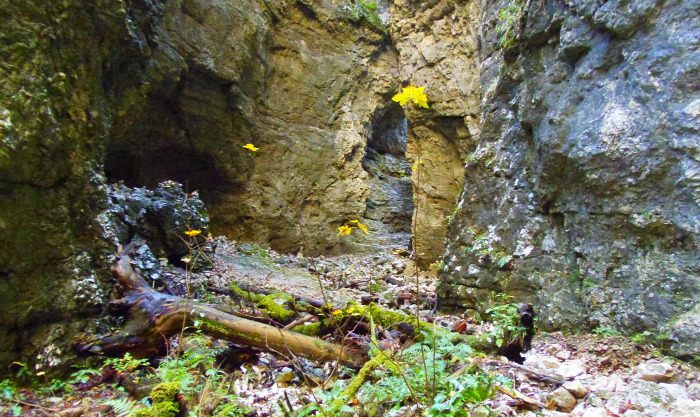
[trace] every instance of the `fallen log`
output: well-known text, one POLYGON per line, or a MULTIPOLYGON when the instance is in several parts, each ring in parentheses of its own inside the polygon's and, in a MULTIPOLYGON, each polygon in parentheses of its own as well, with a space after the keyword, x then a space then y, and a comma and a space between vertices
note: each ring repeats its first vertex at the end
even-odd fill
POLYGON ((167 339, 179 333, 184 326, 193 327, 210 336, 239 344, 258 348, 263 350, 320 361, 338 360, 342 364, 354 367, 361 367, 368 359, 366 353, 359 349, 352 349, 345 346, 331 343, 312 337, 234 316, 205 305, 175 296, 160 293, 151 288, 140 274, 133 268, 126 248, 112 270, 121 287, 122 298, 110 303, 110 312, 127 317, 122 330, 103 337, 82 339, 74 342, 74 347, 78 353, 114 356, 129 352, 136 357, 144 357, 165 352, 167 339))
MULTIPOLYGON (((323 301, 297 295, 296 294, 286 293, 288 295, 294 298, 295 302, 307 303, 313 307, 321 309, 326 308, 337 308, 337 306, 328 306, 323 301)), ((280 292, 245 284, 241 284, 237 287, 242 291, 266 295, 272 295, 280 292)), ((218 294, 232 296, 240 296, 240 294, 231 290, 208 286, 207 290, 218 294)))

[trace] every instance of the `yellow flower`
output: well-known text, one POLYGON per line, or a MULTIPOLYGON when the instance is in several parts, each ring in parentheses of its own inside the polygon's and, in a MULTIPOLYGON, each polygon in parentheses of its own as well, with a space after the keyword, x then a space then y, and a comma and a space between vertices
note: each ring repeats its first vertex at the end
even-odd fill
POLYGON ((424 92, 425 87, 416 87, 413 83, 408 87, 403 88, 401 93, 395 95, 392 99, 393 101, 397 102, 402 106, 408 103, 409 100, 411 100, 419 106, 424 108, 428 108, 427 97, 424 92))
POLYGON ((248 149, 254 152, 258 150, 260 148, 255 147, 254 145, 249 143, 244 146, 243 147, 243 148, 248 149))
POLYGON ((356 223, 358 228, 362 230, 365 234, 369 234, 367 225, 361 223, 357 220, 353 220, 350 222, 355 223, 356 223))
POLYGON ((191 237, 198 235, 202 232, 202 231, 198 229, 193 229, 195 230, 190 230, 183 232, 187 235, 191 237))
POLYGON ((181 258, 181 261, 187 264, 189 264, 191 262, 191 258, 187 257, 183 257, 185 258, 181 258))
POLYGON ((339 231, 338 235, 347 235, 351 234, 352 229, 351 227, 347 225, 344 225, 339 227, 339 231))

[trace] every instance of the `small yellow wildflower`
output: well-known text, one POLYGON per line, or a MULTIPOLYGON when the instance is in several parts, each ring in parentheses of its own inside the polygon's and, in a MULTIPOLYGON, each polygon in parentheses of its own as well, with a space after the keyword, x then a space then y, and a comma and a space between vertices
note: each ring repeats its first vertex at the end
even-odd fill
POLYGON ((350 226, 344 225, 339 227, 339 231, 338 235, 347 235, 351 234, 352 229, 350 226))
POLYGON ((413 83, 408 87, 403 88, 401 93, 395 95, 392 99, 393 101, 398 102, 402 107, 406 104, 411 100, 419 106, 425 108, 429 107, 427 103, 427 97, 424 92, 425 87, 416 87, 413 83))
POLYGON ((258 150, 260 148, 255 147, 254 145, 249 143, 242 147, 249 150, 250 150, 254 152, 258 150))
POLYGON ((367 225, 361 223, 357 220, 353 220, 350 222, 355 223, 356 223, 358 228, 362 230, 365 234, 369 234, 367 225))
POLYGON ((191 262, 191 258, 187 257, 183 257, 185 258, 181 258, 181 261, 185 263, 185 264, 189 264, 191 262))
POLYGON ((195 230, 190 230, 183 232, 187 235, 191 237, 193 237, 197 235, 201 234, 202 231, 199 229, 193 229, 195 230))

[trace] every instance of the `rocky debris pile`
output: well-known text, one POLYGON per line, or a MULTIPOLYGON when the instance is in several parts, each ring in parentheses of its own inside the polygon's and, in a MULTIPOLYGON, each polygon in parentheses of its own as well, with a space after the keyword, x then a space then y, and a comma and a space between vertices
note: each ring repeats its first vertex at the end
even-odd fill
POLYGON ((209 216, 205 207, 196 192, 189 194, 182 190, 182 185, 173 181, 165 181, 153 190, 142 188, 131 188, 117 182, 106 187, 111 205, 99 215, 99 219, 105 233, 109 239, 120 245, 132 244, 136 245, 136 255, 133 260, 136 266, 148 277, 159 282, 162 278, 161 264, 171 263, 182 267, 182 258, 189 256, 198 260, 197 267, 210 266, 209 257, 204 254, 213 252, 212 241, 205 239, 209 224, 209 216), (194 235, 188 236, 188 231, 194 235))
MULTIPOLYGON (((608 339, 592 336, 572 336, 552 335, 537 342, 532 352, 528 354, 524 366, 531 370, 566 381, 562 386, 548 392, 541 383, 526 375, 519 379, 518 390, 548 405, 551 410, 544 410, 544 416, 606 417, 610 416, 643 417, 700 416, 700 373, 688 364, 676 362, 660 356, 648 347, 636 345, 623 338, 608 339)), ((534 413, 528 411, 525 415, 534 417, 534 413)))

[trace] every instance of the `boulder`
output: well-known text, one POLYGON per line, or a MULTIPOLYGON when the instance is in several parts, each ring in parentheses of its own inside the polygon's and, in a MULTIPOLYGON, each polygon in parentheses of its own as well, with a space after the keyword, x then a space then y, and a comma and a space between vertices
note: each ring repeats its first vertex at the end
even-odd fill
POLYGON ((700 352, 700 302, 691 310, 683 314, 679 315, 676 319, 669 322, 661 329, 668 337, 670 344, 670 349, 674 355, 690 360, 695 356, 698 356, 700 352))
POLYGON ((557 410, 568 413, 573 410, 577 403, 576 398, 566 389, 562 387, 558 387, 552 394, 552 400, 555 402, 557 410))
POLYGON ((645 381, 657 382, 666 382, 672 379, 674 375, 673 369, 669 364, 658 362, 647 362, 638 366, 635 377, 645 381))
POLYGON ((589 392, 587 387, 578 381, 568 381, 562 386, 567 390, 576 398, 583 398, 589 392))

